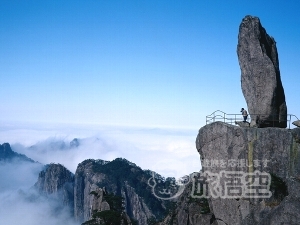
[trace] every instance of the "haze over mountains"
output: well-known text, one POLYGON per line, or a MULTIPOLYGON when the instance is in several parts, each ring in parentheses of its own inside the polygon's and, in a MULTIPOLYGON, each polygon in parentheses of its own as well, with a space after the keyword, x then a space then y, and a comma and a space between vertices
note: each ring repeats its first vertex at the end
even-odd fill
MULTIPOLYGON (((147 182, 152 175, 152 171, 144 171, 132 163, 124 159, 117 159, 111 162, 99 160, 86 160, 78 166, 75 176, 63 166, 59 164, 52 164, 44 166, 25 156, 17 153, 13 151, 8 143, 4 143, 0 148, 0 162, 2 183, 0 187, 1 194, 0 196, 1 200, 0 207, 3 207, 10 202, 10 210, 13 208, 28 208, 29 211, 20 210, 20 215, 14 211, 4 211, 0 214, 1 218, 1 222, 14 223, 16 221, 16 215, 21 220, 25 212, 25 224, 40 224, 43 220, 43 224, 79 224, 88 220, 92 216, 90 208, 90 204, 95 204, 91 198, 90 193, 100 187, 105 189, 105 193, 110 193, 123 196, 126 203, 126 211, 132 220, 137 221, 141 224, 148 224, 149 218, 155 220, 166 216, 166 207, 168 207, 168 203, 164 203, 153 195, 150 187, 147 182), (99 179, 99 174, 103 174, 106 178, 99 179), (25 178, 25 180, 17 182, 21 177, 25 178), (2 184, 11 184, 11 186, 5 185, 2 184), (92 202, 86 203, 87 200, 92 202), (43 213, 47 214, 46 218, 43 213)), ((81 142, 77 139, 73 139, 68 147, 62 142, 53 143, 48 147, 53 148, 57 148, 61 151, 67 148, 78 148, 81 142)), ((31 150, 37 148, 37 146, 31 146, 31 150)))
POLYGON ((2 127, 0 130, 0 143, 9 142, 14 150, 44 164, 55 163, 59 163, 64 165, 74 173, 79 163, 88 158, 108 160, 110 161, 119 157, 125 158, 140 165, 144 169, 150 169, 164 175, 162 176, 180 177, 192 172, 199 170, 200 164, 197 153, 194 149, 194 138, 198 130, 184 129, 170 129, 172 128, 159 129, 130 127, 107 127, 85 126, 71 126, 63 125, 59 127, 52 127, 42 126, 38 128, 25 126, 2 127), (76 148, 70 148, 70 143, 74 138, 78 138, 80 145, 76 148))
POLYGON ((0 212, 1 224, 14 224, 18 223, 35 225, 42 224, 50 225, 57 224, 57 225, 62 224, 71 225, 75 224, 67 213, 63 210, 60 212, 54 214, 54 209, 57 208, 57 202, 51 199, 47 199, 42 196, 33 188, 33 185, 37 180, 38 173, 43 169, 43 165, 23 155, 21 155, 13 151, 8 143, 5 143, 0 146, 0 175, 1 179, 0 186, 0 212))
MULTIPOLYGON (((135 163, 143 169, 150 169, 157 172, 165 177, 179 177, 199 170, 200 166, 199 158, 193 144, 196 130, 167 128, 163 129, 143 128, 134 127, 130 128, 126 127, 98 127, 70 126, 52 127, 42 126, 35 128, 36 126, 19 125, 15 126, 2 124, 2 129, 0 129, 0 141, 9 142, 14 151, 25 155, 38 163, 18 163, 1 165, 1 176, 5 181, 0 185, 7 187, 1 194, 1 199, 3 204, 9 204, 20 211, 20 219, 24 216, 21 208, 26 208, 30 209, 26 223, 32 225, 39 224, 43 221, 43 217, 47 219, 49 225, 55 224, 60 225, 62 220, 67 220, 66 224, 73 224, 74 217, 70 217, 69 210, 61 211, 62 213, 54 218, 52 218, 54 210, 60 207, 55 200, 47 201, 43 200, 36 191, 32 190, 33 185, 37 182, 39 173, 43 169, 43 165, 54 163, 60 163, 75 174, 78 164, 87 159, 101 159, 111 161, 119 157, 125 158, 135 163), (30 193, 29 197, 26 195, 19 196, 19 189, 23 189, 22 193, 30 193), (38 199, 39 201, 27 201, 29 198, 38 199), (43 208, 43 214, 39 211, 43 208), (15 201, 15 199, 20 199, 20 201, 15 201)), ((14 216, 9 210, 4 212, 0 216, 9 224, 13 223, 18 216, 14 216)), ((23 213, 27 214, 27 210, 23 213)))

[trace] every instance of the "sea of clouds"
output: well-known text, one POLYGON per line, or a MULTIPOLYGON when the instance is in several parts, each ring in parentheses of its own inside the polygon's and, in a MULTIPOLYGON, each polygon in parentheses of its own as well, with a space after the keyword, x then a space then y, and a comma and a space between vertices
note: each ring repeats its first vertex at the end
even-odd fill
POLYGON ((49 197, 47 199, 39 194, 33 187, 37 179, 39 173, 43 168, 43 164, 27 162, 17 160, 7 163, 0 162, 0 222, 1 225, 15 224, 32 225, 41 225, 39 224, 48 225, 79 225, 74 220, 70 212, 65 209, 60 210, 56 210, 59 206, 59 201, 57 201, 53 198, 49 197))
POLYGON ((93 159, 112 160, 119 157, 124 158, 134 163, 143 169, 150 169, 166 177, 171 176, 176 178, 201 170, 200 158, 195 146, 195 141, 198 131, 191 129, 157 128, 128 127, 106 126, 99 127, 95 126, 85 126, 81 125, 73 126, 68 125, 50 126, 33 126, 25 125, 17 127, 7 123, 5 126, 0 127, 0 143, 7 142, 11 144, 13 150, 19 153, 24 154, 30 158, 43 164, 54 163, 58 163, 62 164, 75 174, 78 163, 86 159, 93 159), (74 138, 78 138, 80 143, 79 148, 70 148, 69 144, 74 138))
POLYGON ((16 125, 12 124, 2 124, 0 127, 0 143, 10 143, 13 151, 23 154, 40 163, 32 163, 16 161, 9 163, 0 163, 0 224, 15 224, 36 225, 40 224, 51 225, 76 225, 71 215, 66 211, 56 211, 57 203, 55 200, 45 199, 38 194, 33 187, 38 178, 38 174, 42 169, 44 164, 55 163, 60 163, 74 173, 79 163, 86 159, 93 159, 112 160, 119 157, 127 159, 143 169, 150 169, 160 174, 165 177, 174 177, 178 178, 201 169, 200 158, 195 146, 195 141, 198 130, 188 129, 159 128, 124 127, 108 126, 88 126, 78 125, 74 126, 68 125, 44 125, 20 124, 16 125), (70 143, 74 138, 78 138, 79 142, 79 147, 71 147, 70 143))

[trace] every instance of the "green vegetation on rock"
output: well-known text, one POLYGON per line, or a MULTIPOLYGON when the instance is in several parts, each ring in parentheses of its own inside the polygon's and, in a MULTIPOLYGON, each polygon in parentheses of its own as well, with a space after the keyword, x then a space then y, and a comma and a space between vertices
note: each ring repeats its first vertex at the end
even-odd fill
MULTIPOLYGON (((161 217, 164 215, 165 209, 162 205, 162 201, 154 197, 151 190, 148 184, 148 180, 151 178, 151 174, 148 172, 143 170, 139 167, 125 159, 118 158, 108 163, 102 164, 94 163, 93 168, 94 173, 99 173, 106 174, 109 178, 109 182, 117 184, 117 195, 121 195, 121 186, 127 183, 134 188, 136 193, 142 198, 146 204, 157 217, 161 217)), ((96 184, 101 188, 110 186, 108 184, 104 183, 96 184)))
MULTIPOLYGON (((123 203, 124 199, 122 197, 111 194, 106 194, 108 195, 104 195, 104 200, 109 204, 110 208, 110 210, 100 211, 94 211, 92 215, 92 219, 82 224, 83 225, 118 225, 122 224, 127 225, 127 220, 124 214, 124 210, 123 203)), ((97 196, 96 192, 92 191, 91 194, 97 196)))

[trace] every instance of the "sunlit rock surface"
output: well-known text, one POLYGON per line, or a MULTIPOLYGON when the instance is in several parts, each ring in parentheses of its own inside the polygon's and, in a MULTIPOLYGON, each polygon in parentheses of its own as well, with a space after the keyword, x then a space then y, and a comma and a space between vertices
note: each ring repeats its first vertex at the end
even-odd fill
POLYGON ((281 80, 279 66, 278 54, 275 40, 267 34, 265 29, 261 25, 259 18, 250 16, 246 16, 242 21, 239 28, 237 52, 241 71, 241 81, 242 91, 248 107, 248 111, 252 118, 251 125, 259 127, 280 127, 285 128, 287 125, 287 109, 284 91, 281 80))
POLYGON ((220 122, 216 122, 205 126, 200 129, 196 141, 196 146, 201 158, 203 169, 203 173, 207 171, 219 174, 222 170, 231 171, 237 171, 247 173, 258 171, 270 174, 272 179, 270 191, 273 195, 269 198, 236 198, 232 199, 212 198, 209 199, 210 209, 214 215, 218 224, 241 224, 245 225, 256 224, 299 224, 300 218, 300 214, 298 209, 300 205, 300 129, 296 128, 292 130, 277 128, 246 128, 235 126, 220 122), (210 165, 206 162, 214 162, 211 160, 218 160, 219 164, 210 165), (220 160, 223 160, 228 164, 221 166, 220 160), (235 164, 228 165, 229 160, 236 162, 235 164), (246 162, 246 164, 240 164, 237 162, 246 162))

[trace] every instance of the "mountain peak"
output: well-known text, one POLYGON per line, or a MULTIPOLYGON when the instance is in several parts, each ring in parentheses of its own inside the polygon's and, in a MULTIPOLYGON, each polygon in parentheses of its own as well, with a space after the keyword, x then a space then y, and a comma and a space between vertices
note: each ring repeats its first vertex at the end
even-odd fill
POLYGON ((77 148, 80 144, 80 142, 78 138, 74 138, 70 143, 70 148, 77 148))
POLYGON ((0 161, 9 162, 13 160, 19 160, 23 161, 30 162, 34 163, 35 161, 22 154, 17 153, 12 150, 10 144, 8 143, 4 143, 1 145, 0 143, 0 161))

